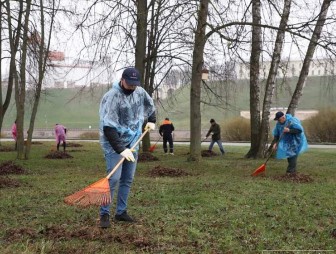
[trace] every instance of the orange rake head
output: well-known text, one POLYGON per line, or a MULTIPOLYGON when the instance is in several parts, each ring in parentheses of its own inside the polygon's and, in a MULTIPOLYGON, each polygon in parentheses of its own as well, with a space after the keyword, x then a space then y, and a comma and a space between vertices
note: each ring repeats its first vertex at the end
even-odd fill
POLYGON ((149 149, 150 152, 153 152, 156 148, 156 144, 154 145, 152 145, 149 149))
POLYGON ((66 197, 64 200, 65 203, 71 205, 76 205, 80 206, 85 207, 92 205, 102 206, 107 205, 111 203, 111 198, 110 189, 109 185, 108 178, 104 178, 71 195, 66 197))
POLYGON ((258 168, 250 175, 255 176, 256 176, 261 173, 265 171, 266 169, 266 163, 263 164, 258 168))

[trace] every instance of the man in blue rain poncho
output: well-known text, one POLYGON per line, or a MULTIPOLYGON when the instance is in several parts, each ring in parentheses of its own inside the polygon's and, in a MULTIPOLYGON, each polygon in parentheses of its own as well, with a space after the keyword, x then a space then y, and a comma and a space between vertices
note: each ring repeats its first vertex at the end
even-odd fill
POLYGON ((305 152, 308 148, 307 142, 302 125, 301 126, 300 120, 290 114, 285 114, 280 111, 276 113, 274 120, 278 121, 273 131, 274 141, 273 149, 277 151, 276 156, 277 159, 282 159, 287 158, 288 164, 287 173, 294 174, 296 173, 297 159, 299 154, 305 152))
MULTIPOLYGON (((143 123, 147 120, 146 129, 154 130, 156 119, 154 103, 152 99, 149 95, 140 85, 140 74, 138 70, 134 68, 128 68, 123 71, 121 80, 114 83, 112 87, 102 98, 99 111, 100 121, 100 143, 102 147, 106 161, 107 173, 109 173, 120 160, 124 157, 124 161, 109 180, 110 189, 112 200, 114 195, 115 187, 119 184, 117 196, 117 200, 115 216, 115 220, 120 221, 132 222, 134 221, 127 213, 127 201, 136 168, 138 153, 138 146, 135 150, 131 150, 131 148, 141 136, 143 123)), ((105 228, 110 227, 110 205, 100 207, 100 227, 105 228)))

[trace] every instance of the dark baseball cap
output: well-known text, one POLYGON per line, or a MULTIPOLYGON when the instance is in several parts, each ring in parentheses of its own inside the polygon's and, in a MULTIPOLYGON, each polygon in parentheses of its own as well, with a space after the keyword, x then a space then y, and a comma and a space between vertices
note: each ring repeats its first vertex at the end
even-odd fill
POLYGON ((122 76, 122 78, 125 79, 125 80, 128 85, 135 86, 139 86, 141 85, 140 80, 140 75, 139 71, 135 68, 127 68, 123 71, 122 76))
POLYGON ((275 116, 274 120, 277 120, 283 116, 284 116, 284 113, 280 111, 276 113, 275 116))

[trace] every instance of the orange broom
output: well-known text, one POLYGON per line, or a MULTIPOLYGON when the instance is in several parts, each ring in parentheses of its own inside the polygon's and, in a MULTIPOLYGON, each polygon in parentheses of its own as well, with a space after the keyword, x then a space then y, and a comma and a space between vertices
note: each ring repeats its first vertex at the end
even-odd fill
POLYGON ((161 135, 160 137, 156 142, 156 143, 149 148, 150 153, 151 152, 155 152, 154 151, 156 148, 157 143, 161 140, 161 135))
MULTIPOLYGON (((112 200, 111 199, 110 188, 109 183, 109 179, 123 162, 126 159, 123 157, 116 165, 106 177, 102 179, 71 195, 65 197, 64 202, 70 205, 76 205, 80 206, 85 207, 92 205, 102 206, 110 204, 112 200)), ((135 148, 150 129, 146 129, 142 134, 135 144, 132 146, 131 150, 135 148)))

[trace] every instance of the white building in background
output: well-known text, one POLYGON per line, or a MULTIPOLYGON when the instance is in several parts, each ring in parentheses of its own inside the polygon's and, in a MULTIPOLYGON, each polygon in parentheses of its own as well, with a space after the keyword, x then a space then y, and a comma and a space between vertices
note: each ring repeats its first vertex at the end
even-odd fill
POLYGON ((49 52, 50 65, 45 76, 44 83, 44 87, 53 88, 68 88, 88 86, 99 85, 106 85, 112 82, 115 73, 112 72, 109 67, 110 59, 103 59, 100 61, 96 61, 80 60, 73 58, 65 57, 64 52, 53 51, 49 52))
MULTIPOLYGON (((336 71, 336 63, 328 59, 314 59, 311 64, 309 70, 308 76, 333 76, 336 71)), ((277 75, 278 78, 287 77, 299 77, 300 73, 302 67, 303 61, 296 60, 292 61, 282 61, 280 64, 277 75)), ((249 79, 250 71, 250 63, 240 63, 236 65, 236 69, 237 79, 249 79)), ((270 61, 266 61, 261 63, 261 78, 265 79, 267 78, 271 63, 270 61)))

